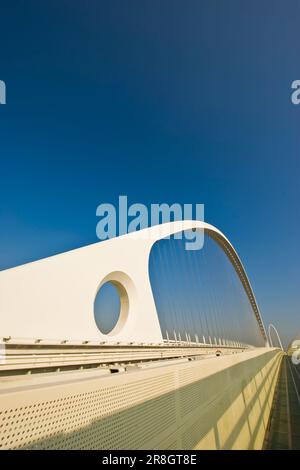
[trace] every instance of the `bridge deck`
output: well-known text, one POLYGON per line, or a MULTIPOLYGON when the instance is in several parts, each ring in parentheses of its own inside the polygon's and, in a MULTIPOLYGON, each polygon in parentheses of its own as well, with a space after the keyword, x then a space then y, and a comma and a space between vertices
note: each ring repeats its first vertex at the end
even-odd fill
POLYGON ((300 449, 300 366, 293 365, 289 356, 284 356, 282 361, 281 368, 274 400, 268 431, 266 437, 264 448, 268 450, 285 449, 300 449))
POLYGON ((117 364, 122 365, 167 359, 190 358, 201 356, 225 354, 231 354, 242 352, 247 349, 239 346, 233 347, 231 346, 180 342, 182 343, 142 344, 94 344, 87 342, 88 344, 45 344, 37 342, 35 343, 11 343, 2 344, 2 349, 0 349, 0 377, 8 375, 21 374, 29 373, 33 371, 37 372, 52 372, 58 370, 74 370, 88 368, 104 367, 117 364))
MULTIPOLYGON (((126 449, 171 449, 175 450, 198 449, 260 449, 264 440, 265 424, 268 420, 271 401, 282 354, 277 348, 258 348, 235 354, 222 354, 217 358, 216 353, 195 355, 195 347, 193 357, 164 358, 159 360, 135 362, 112 367, 107 363, 102 367, 86 368, 68 369, 60 368, 56 371, 33 369, 27 373, 15 362, 15 369, 0 377, 0 448, 5 449, 126 449)), ((36 349, 25 347, 19 351, 32 357, 25 358, 29 368, 34 358, 41 359, 36 349)), ((12 344, 6 352, 14 356, 19 350, 12 344)), ((45 345, 45 349, 41 347, 41 355, 50 354, 50 345, 45 345)), ((57 345, 51 351, 57 360, 57 345)), ((107 347, 107 353, 114 355, 111 347, 107 347)), ((184 353, 183 347, 178 346, 178 353, 184 353)), ((135 352, 139 354, 143 353, 138 346, 135 352)), ((64 354, 70 354, 66 348, 64 354)))

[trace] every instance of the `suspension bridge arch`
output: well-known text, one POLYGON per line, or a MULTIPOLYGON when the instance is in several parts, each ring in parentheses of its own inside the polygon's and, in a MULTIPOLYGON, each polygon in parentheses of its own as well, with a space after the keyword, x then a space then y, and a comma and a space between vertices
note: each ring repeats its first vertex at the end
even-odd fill
POLYGON ((219 245, 230 261, 240 280, 247 296, 264 342, 268 345, 268 341, 263 321, 252 288, 244 267, 236 251, 228 239, 215 227, 205 222, 189 220, 167 223, 77 249, 0 272, 0 336, 17 338, 60 339, 70 341, 101 341, 155 343, 161 343, 163 340, 150 282, 148 265, 150 253, 154 243, 161 239, 183 231, 192 230, 204 231, 219 245), (94 320, 94 299, 103 283, 109 281, 113 282, 126 292, 123 297, 127 300, 126 312, 123 316, 122 324, 117 327, 113 336, 108 337, 100 332, 94 320))

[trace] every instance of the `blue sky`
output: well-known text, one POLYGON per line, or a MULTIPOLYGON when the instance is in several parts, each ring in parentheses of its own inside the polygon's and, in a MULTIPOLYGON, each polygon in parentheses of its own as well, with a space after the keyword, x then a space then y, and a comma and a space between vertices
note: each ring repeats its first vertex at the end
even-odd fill
POLYGON ((226 0, 151 0, 77 1, 55 0, 48 2, 11 0, 1 2, 1 47, 0 78, 7 84, 7 104, 0 107, 0 221, 0 270, 97 241, 95 208, 102 202, 116 203, 120 194, 128 195, 129 201, 147 204, 163 202, 205 203, 205 219, 220 228, 235 245, 247 269, 266 323, 273 321, 286 340, 300 332, 299 269, 299 180, 300 106, 291 105, 291 81, 300 78, 300 45, 299 38, 300 6, 298 1, 258 0, 246 1, 226 0))

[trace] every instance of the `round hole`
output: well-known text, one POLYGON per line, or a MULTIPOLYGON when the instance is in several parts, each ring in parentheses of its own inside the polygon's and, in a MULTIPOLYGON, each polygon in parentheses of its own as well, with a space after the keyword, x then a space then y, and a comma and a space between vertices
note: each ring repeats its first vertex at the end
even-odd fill
POLYGON ((104 283, 100 288, 96 296, 94 304, 94 315, 96 324, 101 333, 107 335, 117 334, 125 322, 128 311, 128 298, 126 290, 118 281, 111 280, 104 283))

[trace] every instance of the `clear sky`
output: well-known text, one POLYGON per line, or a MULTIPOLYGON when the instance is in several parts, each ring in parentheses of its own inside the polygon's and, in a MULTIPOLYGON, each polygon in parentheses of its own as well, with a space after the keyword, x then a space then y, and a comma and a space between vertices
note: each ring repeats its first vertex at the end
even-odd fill
POLYGON ((286 341, 300 332, 299 267, 299 182, 300 106, 291 105, 291 82, 300 78, 300 2, 295 0, 188 0, 92 0, 88 2, 72 0, 32 1, 2 0, 1 4, 0 55, 0 78, 7 84, 7 104, 0 107, 0 221, 0 268, 3 269, 97 241, 95 208, 102 202, 116 203, 119 195, 128 195, 129 203, 205 203, 205 220, 220 228, 232 241, 245 264, 266 324, 273 321, 286 341))

